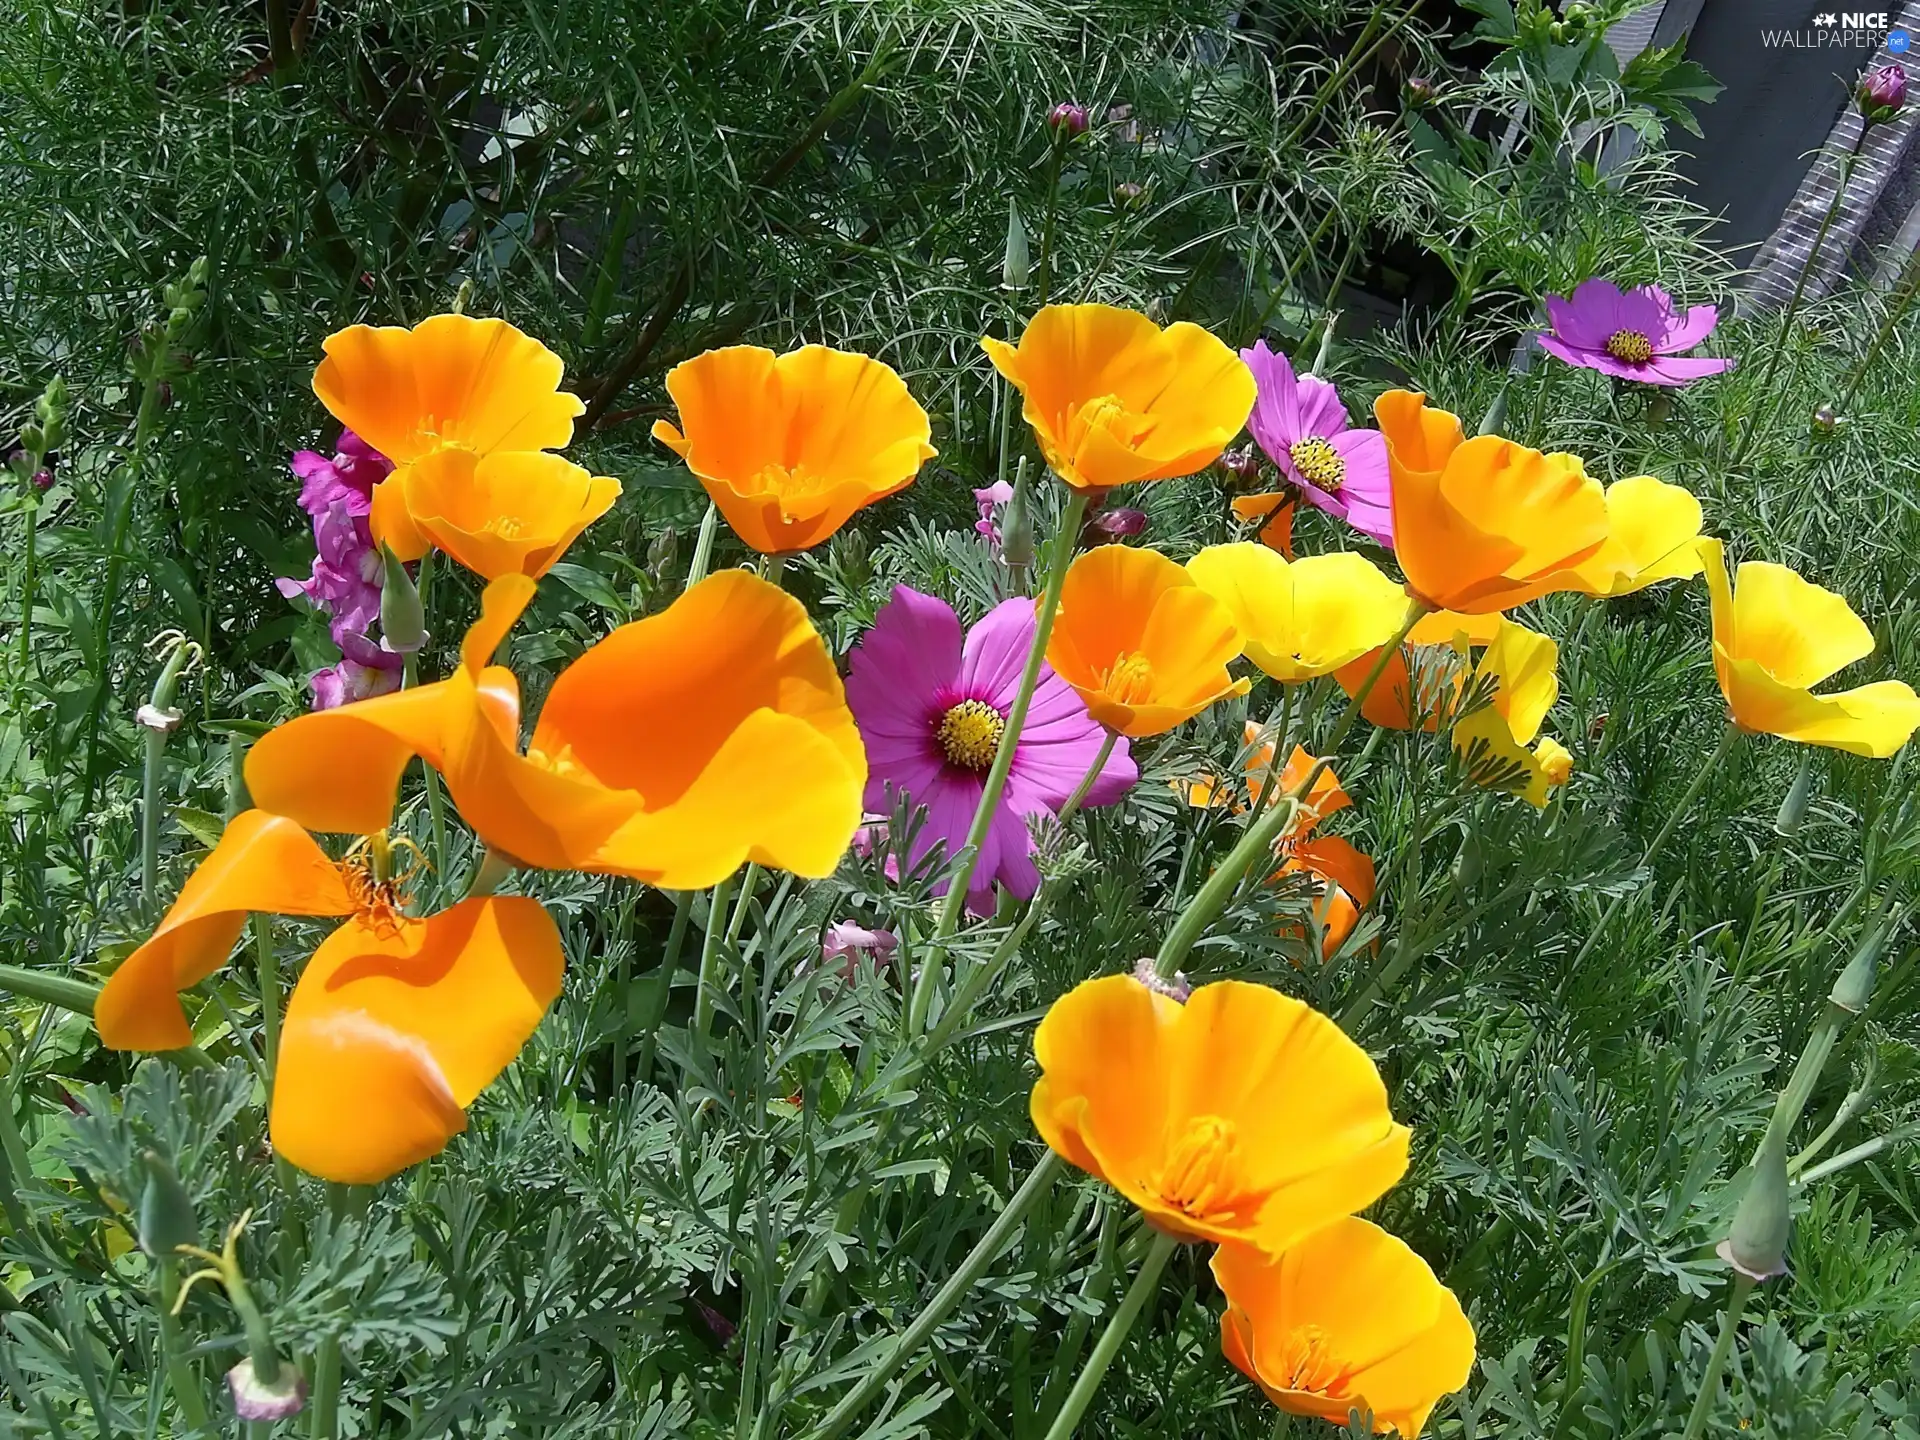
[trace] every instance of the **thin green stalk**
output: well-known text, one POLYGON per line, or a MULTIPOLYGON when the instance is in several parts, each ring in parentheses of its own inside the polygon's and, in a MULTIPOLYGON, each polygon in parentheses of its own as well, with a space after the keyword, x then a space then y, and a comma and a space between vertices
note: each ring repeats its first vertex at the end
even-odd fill
POLYGON ((1850 373, 1837 408, 1839 414, 1845 415, 1854 400, 1865 377, 1877 360, 1920 292, 1920 251, 1908 263, 1896 294, 1872 341, 1850 373))
POLYGON ((1681 1440, 1698 1440, 1703 1435, 1708 1417, 1718 1396, 1718 1383, 1731 1352, 1740 1318, 1755 1282, 1753 1278, 1741 1272, 1735 1271, 1719 1335, 1711 1355, 1681 1440))
POLYGON ((145 732, 143 758, 141 828, 142 899, 150 906, 155 902, 158 885, 158 842, 164 757, 168 739, 169 716, 182 670, 198 647, 183 638, 176 638, 152 689, 148 711, 142 711, 145 732))
MULTIPOLYGON (((1424 606, 1412 605, 1400 630, 1383 648, 1363 683, 1356 690, 1323 748, 1323 756, 1294 790, 1266 801, 1265 813, 1250 820, 1240 841, 1182 911, 1155 956, 1155 970, 1166 979, 1175 975, 1187 954, 1224 907, 1250 866, 1283 832, 1298 808, 1300 797, 1308 795, 1350 731, 1365 700, 1414 625, 1427 612, 1424 606)), ((1271 796, 1273 787, 1265 787, 1262 796, 1271 796)))
POLYGON ((14 714, 23 714, 21 692, 30 670, 32 657, 31 636, 36 593, 36 561, 38 497, 30 476, 25 484, 23 505, 24 527, 22 554, 22 580, 21 615, 18 637, 18 655, 14 678, 14 714))
POLYGON ((1147 1302, 1157 1291, 1161 1275, 1178 1242, 1170 1236, 1156 1233, 1155 1239, 1120 1307, 1108 1323, 1074 1386, 1046 1435, 1046 1440, 1066 1440, 1073 1434, 1119 1349, 1147 1302))
POLYGON ((7 1083, 0 1087, 0 1165, 7 1171, 0 1179, 0 1204, 16 1237, 24 1238, 29 1233, 30 1221, 20 1197, 21 1190, 32 1178, 29 1154, 14 1111, 17 1091, 18 1069, 16 1064, 5 1076, 7 1083))
MULTIPOLYGON (((1834 196, 1817 231, 1782 317, 1760 383, 1751 393, 1760 397, 1769 425, 1777 410, 1772 385, 1782 359, 1810 279, 1818 263, 1826 239, 1843 203, 1854 167, 1870 126, 1863 124, 1851 147, 1841 158, 1834 196)), ((1743 433, 1727 464, 1728 468, 1738 467, 1762 427, 1761 418, 1757 415, 1743 433)))
POLYGON ((1421 861, 1427 815, 1420 805, 1417 787, 1414 794, 1415 814, 1411 837, 1404 853, 1408 875, 1398 916, 1398 931, 1391 959, 1372 973, 1362 991, 1338 1018, 1341 1026, 1350 1030, 1387 991, 1398 982, 1417 960, 1420 953, 1415 944, 1422 878, 1421 861))
POLYGON ((160 1340, 169 1387, 190 1429, 204 1432, 208 1427, 209 1419, 197 1374, 183 1344, 178 1320, 172 1312, 177 1295, 178 1261, 170 1257, 162 1257, 156 1261, 155 1271, 160 1340))
MULTIPOLYGON (((1640 857, 1638 868, 1645 869, 1663 848, 1743 732, 1731 720, 1725 727, 1715 748, 1711 751, 1661 827, 1640 857)), ((1623 891, 1612 899, 1599 921, 1563 972, 1568 978, 1578 972, 1634 892, 1623 891)))
POLYGON ((727 877, 710 891, 709 906, 691 1028, 704 1044, 710 1033, 715 1002, 714 993, 718 983, 721 944, 724 928, 723 917, 734 882, 733 877, 727 877))
POLYGON ((1809 1036, 1786 1085, 1778 1095, 1775 1108, 1759 1147, 1762 1152, 1772 1143, 1784 1148, 1803 1113, 1842 1029, 1854 1017, 1845 1008, 1828 1001, 1809 1036))
POLYGON ((1366 25, 1341 63, 1330 75, 1311 101, 1307 112, 1273 152, 1280 155, 1290 154, 1309 128, 1324 111, 1333 97, 1345 84, 1349 76, 1368 61, 1421 7, 1423 0, 1414 0, 1413 4, 1403 13, 1363 52, 1387 6, 1383 4, 1376 5, 1370 14, 1366 25))
POLYGON ((1117 731, 1107 730, 1097 754, 1073 792, 1057 814, 1058 821, 1063 824, 1077 812, 1104 770, 1119 737, 1117 731))
POLYGON ((1036 309, 1046 305, 1050 291, 1054 248, 1053 243, 1057 210, 1059 180, 1066 148, 1071 139, 1062 132, 1056 132, 1052 135, 1049 162, 1047 199, 1040 252, 1036 269, 1036 309))
POLYGON ((675 912, 646 1013, 641 1024, 640 1052, 634 1070, 636 1080, 643 1081, 650 1076, 658 1031, 669 1002, 673 979, 677 971, 691 917, 693 893, 688 890, 674 893, 675 912))
POLYGON ((269 916, 257 913, 249 917, 253 935, 259 992, 263 1055, 267 1074, 270 1100, 272 1080, 277 1074, 277 1061, 280 1032, 280 971, 269 916))
POLYGON ((1018 745, 1046 651, 1074 547, 1086 513, 1088 498, 1084 491, 1074 489, 1052 544, 1045 592, 1036 607, 1034 635, 1015 699, 1005 718, 1003 731, 967 836, 960 865, 953 878, 940 915, 928 960, 928 969, 938 962, 940 948, 956 929, 980 852, 993 822, 1018 745))
POLYGON ((1892 1146, 1920 1135, 1920 1125, 1906 1125, 1868 1140, 1807 1169, 1796 1177, 1795 1185, 1802 1189, 1852 1165, 1871 1158, 1892 1146))
POLYGON ((101 988, 91 983, 63 975, 0 964, 0 992, 8 993, 90 1017, 101 988))
POLYGON ((687 580, 684 588, 689 589, 705 578, 709 569, 719 516, 718 508, 710 501, 704 514, 698 534, 687 580))
POLYGON ((990 1266, 1035 1204, 1050 1188, 1063 1166, 1053 1151, 1047 1151, 986 1232, 909 1327, 867 1367, 862 1380, 833 1409, 806 1440, 836 1440, 868 1404, 878 1396, 904 1364, 915 1355, 990 1266))

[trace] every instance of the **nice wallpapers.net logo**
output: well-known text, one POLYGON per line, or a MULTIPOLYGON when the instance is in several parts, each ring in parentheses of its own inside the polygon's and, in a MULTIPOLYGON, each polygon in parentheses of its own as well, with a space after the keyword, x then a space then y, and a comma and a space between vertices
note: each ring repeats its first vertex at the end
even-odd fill
POLYGON ((1812 15, 1807 26, 1793 30, 1766 30, 1762 32, 1763 44, 1768 48, 1846 49, 1877 49, 1883 46, 1890 54, 1903 55, 1909 52, 1913 38, 1909 31, 1892 25, 1890 11, 1835 11, 1821 10, 1812 15))

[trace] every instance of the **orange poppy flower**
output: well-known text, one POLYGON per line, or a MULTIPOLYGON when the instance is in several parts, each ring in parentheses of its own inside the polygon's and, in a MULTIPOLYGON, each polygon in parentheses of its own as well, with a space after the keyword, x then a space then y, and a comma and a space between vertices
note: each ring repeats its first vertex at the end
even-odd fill
POLYGON ((1184 1240, 1239 1241, 1276 1254, 1314 1231, 1369 1204, 1395 1183, 1406 1169, 1410 1132, 1392 1120, 1384 1087, 1371 1059, 1327 1017, 1269 987, 1228 980, 1198 987, 1184 1005, 1152 990, 1130 975, 1088 980, 1055 1002, 1035 1032, 1035 1052, 1042 1074, 1031 1095, 1031 1116, 1042 1137, 1063 1159, 1118 1189, 1162 1232, 1184 1240))
POLYGON ((115 1049, 162 1050, 184 1047, 193 1038, 178 994, 224 965, 250 911, 345 918, 304 969, 288 1005, 270 1116, 270 1136, 277 1150, 298 1167, 329 1180, 374 1184, 437 1151, 465 1127, 465 1109, 515 1057, 561 988, 562 951, 557 930, 542 906, 532 899, 482 897, 424 919, 404 915, 393 884, 375 880, 362 859, 333 862, 296 822, 255 809, 234 818, 152 935, 111 976, 96 1001, 95 1023, 104 1043, 115 1049))
POLYGON ((1842 597, 1777 564, 1746 562, 1739 567, 1737 588, 1728 574, 1721 541, 1700 542, 1711 598, 1713 656, 1717 679, 1735 723, 1745 730, 1883 759, 1897 753, 1920 725, 1920 699, 1905 682, 1885 680, 1838 692, 1815 694, 1813 688, 1875 649, 1872 632, 1842 597))
POLYGON ((752 345, 710 350, 672 368, 665 381, 685 431, 661 419, 651 433, 681 456, 740 539, 763 554, 781 554, 807 550, 827 540, 858 510, 905 488, 935 450, 930 444, 930 419, 892 368, 867 356, 811 344, 783 355, 752 345))
POLYGON ((314 392, 336 419, 402 468, 445 446, 484 456, 498 452, 560 449, 571 441, 574 420, 585 408, 579 397, 560 391, 563 363, 552 351, 504 321, 449 314, 435 316, 410 329, 356 325, 329 336, 313 380, 314 392))
POLYGON ((1289 561, 1294 559, 1292 532, 1295 515, 1295 504, 1288 492, 1272 492, 1233 498, 1230 509, 1235 519, 1244 524, 1260 526, 1256 535, 1258 542, 1276 551, 1289 561))
POLYGON ((1492 434, 1467 440, 1456 415, 1427 407, 1422 395, 1394 389, 1375 402, 1375 415, 1388 445, 1396 553, 1413 595, 1431 608, 1486 613, 1508 609, 1557 590, 1576 588, 1570 570, 1600 553, 1609 533, 1605 493, 1573 455, 1546 455, 1492 434))
POLYGON ((455 674, 444 682, 298 717, 260 739, 248 755, 246 779, 257 804, 316 829, 367 833, 388 823, 404 765, 416 753, 441 770, 460 813, 485 842, 528 866, 624 874, 671 890, 706 888, 751 861, 816 879, 832 873, 859 823, 866 756, 831 658, 798 600, 746 571, 726 571, 691 588, 663 613, 620 627, 581 656, 553 683, 525 754, 519 752, 519 691, 514 674, 489 661, 534 592, 532 580, 513 574, 490 583, 455 674))
POLYGON ((499 452, 485 456, 449 447, 428 454, 375 487, 369 520, 373 539, 389 546, 401 561, 418 560, 436 545, 465 567, 490 580, 506 574, 543 575, 587 526, 610 509, 622 490, 618 480, 595 476, 558 456, 538 451, 499 452))
POLYGON ((1226 666, 1240 654, 1241 637, 1226 609, 1196 584, 1183 567, 1152 550, 1108 544, 1082 554, 1069 566, 1047 652, 1048 664, 1076 691, 1095 720, 1120 734, 1136 738, 1164 734, 1224 697, 1246 694, 1251 682, 1231 676, 1226 666))
POLYGON ((1363 1219, 1341 1218, 1300 1240, 1277 1257, 1238 1243, 1220 1246, 1211 1265, 1228 1303, 1222 1322, 1222 1352, 1284 1411, 1346 1425, 1351 1411, 1371 1412, 1375 1433, 1395 1430, 1406 1440, 1415 1440, 1439 1399, 1466 1386, 1475 1358, 1475 1333, 1456 1297, 1439 1282, 1426 1262, 1403 1242, 1363 1219))
POLYGON ((1163 329, 1138 312, 1099 304, 1045 306, 1031 319, 1016 347, 989 336, 981 342, 996 368, 1023 393, 1023 413, 1052 472, 1074 489, 1105 489, 1128 483, 1192 475, 1214 461, 1245 424, 1257 394, 1253 374, 1235 352, 1201 327, 1181 321, 1163 329))

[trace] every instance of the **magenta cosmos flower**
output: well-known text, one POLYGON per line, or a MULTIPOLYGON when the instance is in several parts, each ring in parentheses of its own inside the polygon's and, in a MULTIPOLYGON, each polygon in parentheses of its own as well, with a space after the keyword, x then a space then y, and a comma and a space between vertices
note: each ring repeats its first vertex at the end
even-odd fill
POLYGON ((1722 373, 1733 365, 1732 359, 1681 356, 1710 336, 1717 324, 1717 307, 1703 304, 1679 313, 1667 291, 1651 285, 1624 292, 1606 279, 1595 277, 1582 282, 1568 298, 1548 297, 1546 303, 1553 330, 1538 337, 1542 349, 1566 362, 1625 380, 1660 386, 1682 386, 1701 378, 1722 373))
POLYGON ((1240 354, 1256 378, 1257 399, 1247 425, 1256 442, 1312 506, 1335 515, 1390 549, 1393 543, 1390 476, 1384 436, 1376 430, 1353 428, 1334 385, 1308 374, 1296 377, 1290 361, 1260 341, 1240 354))
MULTIPOLYGON (((898 795, 926 811, 907 858, 911 866, 941 841, 949 858, 962 849, 1017 690, 1036 626, 1031 599, 1003 601, 965 634, 953 609, 935 597, 899 586, 853 652, 845 692, 869 754, 868 811, 890 812, 898 795)), ((1059 811, 1098 756, 1105 734, 1072 690, 1043 664, 1005 787, 969 886, 968 903, 976 912, 991 912, 996 881, 1018 898, 1029 898, 1040 885, 1027 819, 1059 811)), ((1114 803, 1136 782, 1138 774, 1124 738, 1118 740, 1084 802, 1088 807, 1114 803)))

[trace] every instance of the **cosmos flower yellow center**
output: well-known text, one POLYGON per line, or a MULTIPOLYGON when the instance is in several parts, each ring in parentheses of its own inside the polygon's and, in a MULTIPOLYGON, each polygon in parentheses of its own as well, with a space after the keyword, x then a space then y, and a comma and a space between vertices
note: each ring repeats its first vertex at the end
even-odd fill
POLYGON ((1149 660, 1143 655, 1136 653, 1126 653, 1099 676, 1099 690, 1112 699, 1123 704, 1133 703, 1150 698, 1155 684, 1155 673, 1149 660))
POLYGON ((1345 461, 1327 440, 1317 437, 1308 437, 1295 441, 1289 448, 1289 458, 1304 479, 1316 488, 1328 494, 1337 493, 1345 480, 1345 461))
POLYGON ((970 699, 953 706, 943 715, 936 735, 950 763, 976 771, 984 771, 990 767, 1005 729, 1005 717, 995 708, 982 700, 970 699))
POLYGON ((1282 1339, 1277 1378, 1284 1390, 1323 1394, 1336 1393, 1346 1383, 1348 1366, 1334 1351, 1330 1338, 1321 1326, 1309 1324, 1290 1330, 1282 1339))
POLYGON ((1174 1207, 1193 1217, 1227 1209, 1235 1194, 1234 1183, 1241 1169, 1236 1153, 1238 1146, 1237 1128, 1232 1121, 1213 1115, 1201 1115, 1190 1118, 1181 1134, 1171 1142, 1152 1188, 1174 1207))
POLYGON ((1653 358, 1654 350, 1652 341, 1645 333, 1634 330, 1622 329, 1612 333, 1605 342, 1605 351, 1615 359, 1632 364, 1645 364, 1653 358))

